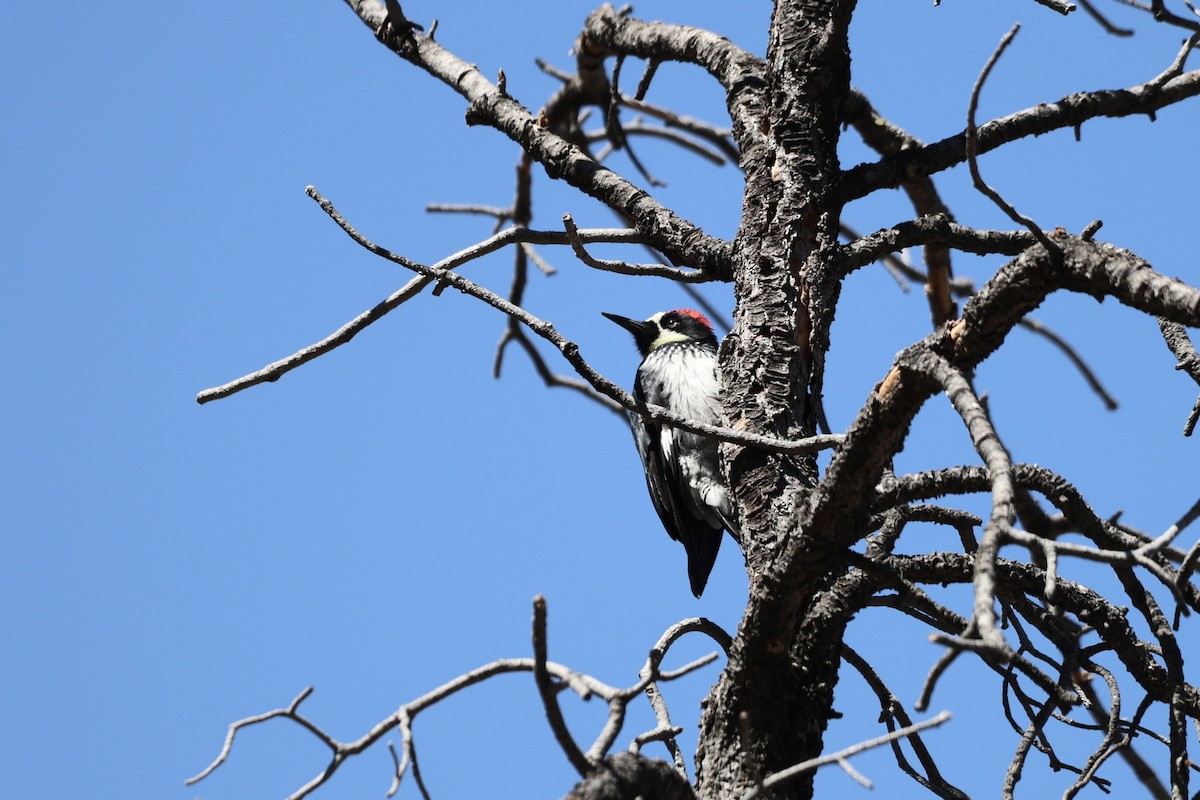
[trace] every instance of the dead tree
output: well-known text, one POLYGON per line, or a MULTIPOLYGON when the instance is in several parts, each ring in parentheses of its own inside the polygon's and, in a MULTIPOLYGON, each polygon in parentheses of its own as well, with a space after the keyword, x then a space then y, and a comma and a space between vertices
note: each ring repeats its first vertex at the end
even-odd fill
MULTIPOLYGON (((1187 58, 1200 38, 1200 16, 1155 0, 1144 6, 1147 22, 1175 26, 1189 36, 1179 52, 1164 54, 1165 69, 1137 86, 1073 94, 983 123, 975 118, 979 94, 1017 28, 982 63, 963 130, 927 145, 889 121, 851 83, 849 30, 854 0, 777 0, 764 60, 705 30, 638 19, 606 4, 589 15, 575 43, 575 71, 555 71, 562 87, 535 113, 508 92, 503 71, 493 80, 407 17, 396 0, 345 0, 380 44, 463 96, 468 124, 491 127, 520 147, 515 199, 510 207, 438 207, 496 218, 497 234, 429 266, 370 242, 311 186, 308 193, 357 244, 416 273, 408 284, 322 342, 197 398, 204 403, 279 376, 335 347, 421 291, 458 290, 507 315, 495 367, 516 343, 548 385, 570 388, 606 406, 717 438, 737 508, 750 591, 741 625, 733 638, 704 620, 686 620, 665 633, 632 686, 621 690, 547 660, 544 600, 534 604, 534 657, 491 663, 405 705, 355 742, 338 742, 298 711, 305 693, 284 708, 234 723, 217 767, 242 726, 281 716, 300 724, 331 748, 331 762, 296 797, 321 785, 346 760, 397 730, 396 781, 410 768, 424 793, 410 734, 413 716, 440 699, 501 672, 531 671, 564 755, 581 773, 574 798, 809 798, 840 674, 857 670, 876 693, 900 766, 927 790, 943 798, 965 797, 939 770, 907 711, 869 663, 842 642, 852 616, 873 605, 919 620, 946 649, 929 674, 918 712, 955 659, 977 659, 997 674, 1004 688, 1004 716, 1021 735, 1002 793, 1013 797, 1026 759, 1036 750, 1070 777, 1066 797, 1103 782, 1102 769, 1123 758, 1152 797, 1189 798, 1188 720, 1200 720, 1200 692, 1186 672, 1180 620, 1200 608, 1200 591, 1192 579, 1200 549, 1175 540, 1200 511, 1198 502, 1160 536, 1100 516, 1064 475, 1012 459, 975 384, 974 372, 1019 325, 1044 333, 1102 388, 1067 344, 1027 316, 1052 293, 1071 292, 1116 300, 1132 313, 1154 316, 1179 368, 1200 385, 1200 361, 1185 329, 1200 325, 1200 290, 1155 270, 1134 252, 1098 239, 1099 222, 1078 233, 1040 227, 984 182, 978 157, 1025 138, 1103 118, 1150 115, 1200 94, 1200 71, 1186 71, 1187 58), (577 344, 522 306, 527 272, 546 245, 563 245, 594 270, 731 285, 737 307, 722 347, 724 425, 713 428, 644 405, 587 363, 577 344), (933 332, 903 346, 844 432, 824 432, 823 390, 831 329, 844 279, 862 266, 881 261, 926 286, 933 332), (633 143, 641 136, 663 136, 712 160, 734 162, 744 175, 743 210, 736 238, 709 236, 601 159, 623 149, 645 184, 655 185, 633 143), (728 660, 703 709, 693 788, 656 686, 677 674, 658 669, 665 650, 687 632, 704 632, 725 649, 728 660), (957 414, 979 462, 895 475, 891 467, 920 408, 945 396, 957 414), (665 61, 697 66, 723 87, 730 129, 687 118, 645 99, 658 67, 665 61), (531 172, 536 168, 609 206, 623 222, 610 229, 579 229, 568 214, 560 231, 531 229, 531 172), (1013 220, 1012 230, 985 230, 956 223, 933 177, 965 163, 975 185, 1013 220), (840 222, 845 204, 896 187, 910 198, 914 217, 864 236, 840 222), (608 703, 609 721, 586 750, 565 729, 557 703, 564 687, 608 703), (514 253, 513 283, 506 294, 487 289, 455 271, 463 263, 505 247, 514 253), (660 727, 636 737, 632 753, 612 754, 629 701, 649 692, 660 727), (952 276, 952 259, 959 252, 1011 256, 979 289, 952 276), (1095 748, 1082 764, 1065 763, 1053 747, 1063 726, 1092 729, 1095 748), (924 522, 955 532, 956 548, 896 547, 906 530, 924 522), (1095 562, 1120 590, 1107 593, 1061 573, 1068 560, 1095 562), (879 156, 848 169, 838 162, 838 139, 850 129, 879 156), (648 263, 597 259, 587 249, 596 242, 634 245, 652 253, 648 263), (970 607, 953 609, 934 589, 950 584, 972 587, 970 607), (641 745, 665 740, 674 766, 638 754, 641 745), (576 374, 558 375, 544 355, 547 342, 576 374), (989 497, 987 514, 977 516, 962 508, 969 495, 989 497), (1138 737, 1162 743, 1151 759, 1129 746, 1138 737), (912 267, 895 254, 922 247, 923 267, 912 267), (1154 708, 1165 709, 1166 725, 1156 732, 1146 721, 1154 708), (817 466, 820 450, 833 451, 827 468, 817 466)), ((1123 34, 1096 2, 1078 1, 1107 33, 1123 34)), ((1076 8, 1063 0, 1036 0, 1063 15, 1076 8)), ((1185 422, 1189 436, 1200 413, 1199 402, 1185 422)))

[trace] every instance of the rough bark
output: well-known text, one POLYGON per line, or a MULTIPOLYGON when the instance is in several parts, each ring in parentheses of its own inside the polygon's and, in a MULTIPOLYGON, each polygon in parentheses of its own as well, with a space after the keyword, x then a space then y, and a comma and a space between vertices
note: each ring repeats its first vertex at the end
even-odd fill
MULTIPOLYGON (((746 175, 742 219, 735 247, 735 326, 721 349, 728 426, 797 439, 817 432, 824 363, 839 285, 837 240, 840 208, 837 145, 849 84, 848 26, 855 2, 842 0, 777 3, 772 20, 767 59, 767 112, 763 124, 767 139, 760 157, 742 159, 746 175)), ((723 452, 730 484, 741 511, 742 542, 750 578, 750 605, 726 669, 704 706, 696 777, 703 797, 735 796, 753 783, 755 773, 773 772, 820 753, 837 677, 841 626, 812 624, 799 612, 814 603, 827 582, 823 576, 810 583, 790 617, 760 628, 756 608, 779 591, 780 556, 788 539, 811 537, 813 531, 796 527, 797 513, 817 476, 813 459, 788 459, 748 448, 726 447, 723 452)), ((804 797, 812 793, 810 776, 777 790, 777 797, 804 797)), ((829 574, 837 557, 826 559, 814 572, 829 574)))

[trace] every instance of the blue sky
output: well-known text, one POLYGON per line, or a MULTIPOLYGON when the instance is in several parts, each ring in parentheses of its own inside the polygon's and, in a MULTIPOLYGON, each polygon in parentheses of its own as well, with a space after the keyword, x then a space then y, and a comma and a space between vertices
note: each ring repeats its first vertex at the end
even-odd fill
MULTIPOLYGON (((409 278, 352 244, 303 193, 313 183, 369 238, 427 264, 488 235, 487 221, 424 214, 425 202, 509 203, 517 150, 496 132, 464 126, 460 98, 384 50, 340 2, 292 4, 60 4, 54 16, 34 4, 10 4, 0 29, 4 213, 0 218, 0 259, 5 281, 2 422, 8 458, 0 495, 7 553, 0 563, 3 657, 0 795, 10 797, 244 798, 286 796, 324 765, 322 747, 284 722, 244 732, 229 763, 196 788, 182 783, 215 756, 229 721, 283 705, 310 683, 309 715, 337 737, 353 740, 402 702, 494 657, 527 655, 531 597, 548 596, 551 657, 616 685, 633 684, 647 649, 671 622, 700 614, 734 630, 747 585, 735 547, 728 543, 702 600, 689 596, 682 551, 659 529, 624 422, 566 392, 546 391, 516 350, 499 382, 489 376, 502 318, 455 292, 417 298, 337 351, 272 383, 200 408, 194 395, 317 341, 409 278)), ((1087 298, 1053 297, 1037 316, 1076 344, 1123 406, 1108 414, 1058 352, 1020 330, 978 375, 1014 457, 1039 462, 1075 480, 1101 513, 1159 533, 1195 500, 1196 443, 1178 435, 1195 396, 1149 321, 1087 298)), ((1157 75, 1174 57, 1182 37, 1115 3, 1113 17, 1140 30, 1131 40, 1106 36, 1081 13, 1064 19, 1032 2, 863 2, 852 32, 854 80, 887 116, 928 142, 961 130, 971 85, 994 45, 1016 19, 1025 26, 983 93, 981 120, 1079 90, 1131 86, 1157 75)), ((1135 250, 1164 272, 1200 282, 1193 249, 1196 103, 1146 118, 1089 122, 1079 143, 1060 131, 983 158, 984 176, 1045 228, 1106 221, 1101 237, 1135 250)), ((424 775, 434 795, 560 796, 573 780, 541 717, 531 679, 517 675, 477 689, 421 716, 415 726, 424 775)), ((536 55, 563 66, 590 3, 526 3, 520 16, 488 2, 405 4, 414 20, 441 19, 437 39, 487 73, 505 69, 510 93, 536 109, 556 86, 532 64, 536 55)), ((555 323, 605 374, 627 381, 637 362, 631 343, 599 311, 642 317, 686 302, 667 282, 592 274, 560 250, 544 249, 558 275, 531 274, 528 308, 555 323)), ((926 334, 929 316, 919 289, 905 296, 878 267, 850 278, 834 330, 825 406, 834 429, 844 428, 899 348, 926 334)), ((958 716, 928 739, 951 780, 986 797, 999 782, 1017 738, 985 709, 1000 695, 995 678, 964 662, 933 701, 958 716)), ((737 175, 647 141, 638 150, 668 187, 654 193, 715 235, 732 236, 741 206, 737 175)), ((864 612, 847 636, 908 702, 938 653, 920 630, 882 612, 864 612)), ((977 460, 961 427, 938 400, 923 412, 896 466, 908 471, 977 460)), ((766 3, 738 11, 662 1, 638 4, 637 15, 710 27, 757 53, 765 49, 766 3)), ((720 122, 721 92, 695 69, 663 67, 648 99, 720 122)), ((534 226, 553 229, 568 210, 583 227, 614 224, 605 210, 535 173, 534 226)), ((877 708, 855 676, 840 685, 831 748, 878 734, 877 708)), ((383 796, 391 761, 382 747, 349 763, 317 797, 383 796)), ((959 221, 981 227, 1012 227, 957 169, 937 180, 959 221)), ((898 191, 851 204, 844 219, 865 232, 913 216, 898 191)), ((717 673, 713 667, 666 690, 690 753, 698 704, 717 673)), ((910 796, 911 784, 879 753, 855 761, 883 797, 910 796)), ((501 253, 464 269, 473 280, 504 291, 512 255, 501 253)), ((590 740, 604 712, 595 704, 568 709, 579 738, 590 740)), ((1003 261, 960 255, 955 271, 981 282, 1003 261)), ((864 791, 834 768, 819 779, 823 791, 848 798, 864 791)), ((848 132, 842 157, 848 166, 870 157, 848 132)), ((728 286, 703 290, 722 309, 731 306, 728 286)), ((1027 779, 1064 787, 1036 761, 1027 779)), ((710 649, 684 640, 676 664, 710 649)), ((909 544, 916 551, 946 534, 927 530, 909 544)), ((628 735, 653 724, 640 708, 628 735)))

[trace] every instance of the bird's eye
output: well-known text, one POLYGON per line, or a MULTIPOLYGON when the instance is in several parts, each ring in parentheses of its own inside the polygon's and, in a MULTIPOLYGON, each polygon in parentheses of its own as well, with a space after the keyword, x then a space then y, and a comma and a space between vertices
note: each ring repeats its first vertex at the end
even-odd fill
POLYGON ((674 317, 667 317, 662 320, 664 327, 669 328, 674 328, 676 325, 676 321, 674 317))

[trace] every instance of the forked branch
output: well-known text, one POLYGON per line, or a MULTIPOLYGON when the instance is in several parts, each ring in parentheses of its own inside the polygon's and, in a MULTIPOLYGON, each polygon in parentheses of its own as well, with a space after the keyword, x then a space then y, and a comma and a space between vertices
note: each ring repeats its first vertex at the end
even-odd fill
POLYGON ((702 632, 724 647, 728 646, 728 634, 707 620, 697 618, 682 621, 670 627, 654 646, 637 682, 628 688, 619 689, 545 658, 545 600, 539 596, 534 602, 534 658, 499 659, 469 672, 402 706, 357 740, 342 743, 299 712, 300 704, 312 694, 312 687, 305 689, 287 707, 245 718, 231 724, 220 752, 210 765, 185 783, 191 785, 203 780, 226 761, 231 754, 235 737, 244 728, 278 718, 288 719, 305 729, 331 750, 331 760, 324 769, 287 799, 300 800, 328 781, 346 760, 368 749, 390 732, 399 729, 401 737, 401 754, 395 757, 393 781, 388 796, 395 794, 406 771, 411 767, 425 797, 429 796, 418 773, 412 726, 415 719, 421 712, 469 687, 503 674, 523 672, 533 673, 547 708, 558 708, 557 694, 564 688, 570 688, 583 700, 596 696, 609 704, 610 714, 594 746, 586 757, 576 746, 560 716, 550 726, 574 750, 581 775, 590 772, 601 763, 620 729, 626 706, 649 687, 684 676, 712 662, 717 657, 714 653, 674 670, 662 671, 659 666, 673 643, 688 632, 702 632))
POLYGON ((431 282, 437 281, 475 298, 511 317, 516 318, 530 330, 556 347, 568 362, 595 390, 629 410, 641 414, 649 419, 716 439, 782 453, 808 453, 835 447, 841 442, 841 435, 818 435, 799 440, 789 441, 768 436, 749 434, 680 417, 661 407, 640 402, 622 388, 594 370, 580 354, 578 345, 562 336, 551 323, 542 320, 504 298, 476 284, 450 269, 436 265, 425 266, 386 249, 365 238, 344 219, 331 202, 309 186, 309 194, 335 222, 356 242, 373 253, 416 272, 431 282))

